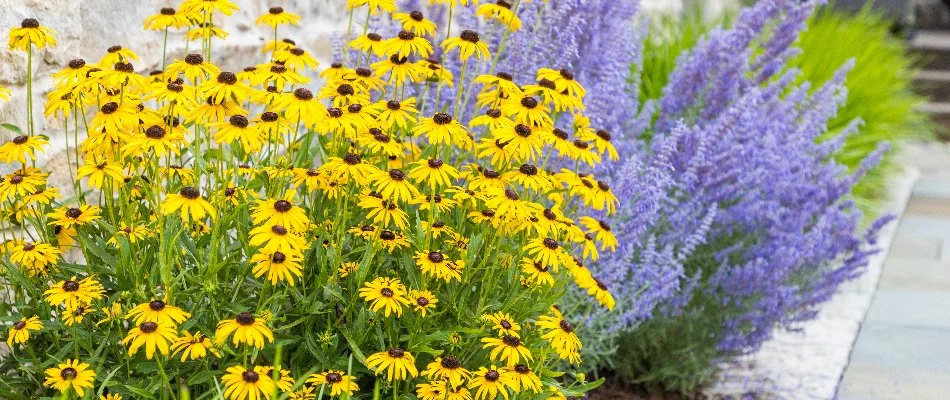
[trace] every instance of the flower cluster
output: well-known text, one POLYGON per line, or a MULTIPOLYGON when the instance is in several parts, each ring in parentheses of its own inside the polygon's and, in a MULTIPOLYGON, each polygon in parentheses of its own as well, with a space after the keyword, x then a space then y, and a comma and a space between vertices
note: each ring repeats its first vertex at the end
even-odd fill
MULTIPOLYGON (((572 71, 573 61, 520 66, 511 74, 499 68, 508 35, 523 29, 519 1, 477 5, 455 0, 435 2, 446 22, 438 24, 416 9, 399 10, 394 0, 347 0, 349 13, 367 15, 359 36, 350 22, 341 61, 321 69, 315 56, 277 33, 281 26, 300 23, 300 16, 273 6, 256 23, 273 29, 275 39, 264 44, 266 62, 235 72, 211 62, 213 43, 228 36, 220 21, 238 9, 229 0, 187 0, 146 19, 144 28, 165 33, 183 31, 190 54, 162 55, 162 68, 146 76, 135 70, 141 60, 134 50, 114 45, 95 63, 76 58, 56 74, 42 114, 64 123, 72 188, 54 188, 36 162, 50 140, 33 129, 33 101, 27 100, 29 126, 0 147, 0 160, 15 169, 0 181, 3 278, 11 297, 0 306, 13 356, 0 360, 9 389, 27 396, 51 389, 66 397, 96 393, 110 399, 147 394, 180 399, 193 392, 239 399, 272 398, 280 394, 296 399, 414 393, 420 399, 562 398, 580 395, 599 384, 560 371, 581 363, 582 331, 557 305, 571 287, 588 294, 588 309, 614 309, 615 298, 584 264, 616 250, 620 243, 607 219, 623 206, 609 184, 596 175, 605 160, 620 160, 600 111, 585 108, 588 92, 572 71), (374 33, 370 23, 383 19, 399 31, 374 33), (466 13, 483 20, 465 29, 466 13), (487 43, 479 32, 502 39, 487 43), (443 87, 455 88, 454 97, 444 95, 443 87)), ((55 31, 30 18, 10 31, 10 48, 28 53, 57 44, 55 31)), ((522 0, 532 16, 557 6, 522 0)))

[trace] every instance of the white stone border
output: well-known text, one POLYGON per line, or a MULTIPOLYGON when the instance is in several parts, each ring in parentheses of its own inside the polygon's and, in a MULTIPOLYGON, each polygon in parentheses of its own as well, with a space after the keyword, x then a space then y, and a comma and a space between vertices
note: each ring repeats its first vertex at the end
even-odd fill
POLYGON ((777 332, 758 352, 722 366, 722 377, 716 385, 703 391, 707 395, 713 398, 735 399, 740 398, 805 400, 810 399, 823 400, 834 399, 859 331, 869 308, 903 213, 910 199, 914 185, 921 173, 916 167, 905 167, 902 174, 891 179, 889 199, 882 209, 884 213, 892 213, 899 217, 880 232, 879 243, 883 250, 871 258, 867 270, 861 277, 842 286, 832 300, 823 305, 818 317, 801 325, 798 330, 777 332))

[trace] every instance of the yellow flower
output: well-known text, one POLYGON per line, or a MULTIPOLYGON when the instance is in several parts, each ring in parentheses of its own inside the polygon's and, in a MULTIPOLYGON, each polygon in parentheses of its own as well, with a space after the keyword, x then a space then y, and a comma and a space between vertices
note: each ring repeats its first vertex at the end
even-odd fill
POLYGON ((481 41, 477 32, 470 30, 465 30, 461 32, 460 36, 447 39, 441 45, 447 53, 457 48, 460 50, 460 60, 465 61, 473 56, 486 61, 492 57, 486 44, 481 41))
POLYGON ((60 281, 52 285, 44 294, 48 303, 53 306, 63 304, 67 307, 75 307, 84 304, 89 304, 94 300, 104 297, 104 291, 99 282, 92 277, 88 277, 80 281, 76 281, 74 276, 71 280, 65 281, 60 281))
POLYGON ((249 96, 251 90, 249 86, 244 83, 239 81, 234 73, 226 71, 218 72, 216 79, 203 82, 198 89, 202 95, 214 100, 215 103, 220 103, 226 100, 232 100, 240 103, 245 101, 249 96))
POLYGON ((474 400, 494 400, 500 395, 507 400, 509 397, 509 389, 514 389, 517 384, 510 375, 505 375, 503 371, 492 365, 491 369, 482 367, 475 373, 473 378, 468 385, 469 389, 476 390, 474 400))
POLYGON ((81 363, 77 360, 73 359, 68 359, 63 363, 58 364, 57 367, 49 368, 45 370, 46 378, 43 384, 47 387, 54 388, 60 392, 65 394, 71 387, 80 398, 84 396, 86 389, 93 388, 95 379, 95 371, 91 369, 89 363, 81 363))
POLYGON ((433 381, 442 380, 446 380, 454 387, 461 385, 464 380, 468 380, 471 376, 471 372, 464 368, 459 358, 451 355, 444 355, 446 356, 436 358, 433 362, 429 363, 425 371, 422 372, 422 376, 426 377, 433 381))
POLYGON ((439 300, 430 291, 424 290, 410 290, 408 295, 410 299, 414 299, 413 309, 419 312, 424 319, 427 313, 435 308, 439 300))
POLYGON ((111 161, 96 162, 91 159, 87 159, 83 166, 79 167, 77 177, 81 179, 87 176, 89 185, 98 189, 102 187, 104 181, 108 178, 110 183, 115 185, 124 180, 124 173, 122 165, 119 163, 111 161))
POLYGON ((255 318, 254 314, 250 312, 242 312, 233 319, 225 320, 218 323, 215 337, 215 341, 219 343, 223 342, 233 333, 232 343, 236 346, 242 343, 261 349, 267 341, 273 342, 274 337, 272 332, 260 318, 255 318))
POLYGON ((305 238, 289 230, 285 226, 275 224, 273 225, 264 225, 256 227, 249 232, 250 236, 250 245, 255 247, 260 246, 262 252, 267 253, 278 251, 287 254, 299 254, 308 248, 308 246, 305 238))
POLYGON ((544 285, 553 286, 555 282, 554 276, 552 275, 549 267, 543 263, 524 257, 521 261, 521 269, 527 282, 533 285, 544 285))
POLYGON ((586 91, 580 83, 576 81, 574 75, 570 71, 563 69, 559 70, 555 70, 548 68, 542 68, 538 70, 537 75, 538 80, 547 79, 555 83, 558 92, 566 92, 571 96, 582 99, 586 95, 586 91))
POLYGON ((156 299, 150 302, 140 304, 130 310, 127 314, 127 318, 131 318, 135 324, 140 324, 144 322, 157 322, 165 325, 176 326, 182 323, 192 316, 190 314, 175 306, 170 305, 161 300, 156 299))
POLYGON ((328 118, 328 113, 326 108, 319 100, 315 99, 313 94, 310 90, 303 88, 298 88, 292 93, 287 93, 282 95, 279 100, 274 106, 274 109, 284 111, 286 117, 293 122, 301 121, 306 125, 312 127, 319 124, 328 118))
POLYGON ((129 60, 140 60, 138 55, 131 50, 124 48, 121 46, 116 45, 108 48, 107 52, 99 62, 98 65, 102 68, 110 68, 119 63, 125 62, 129 62, 129 60))
POLYGON ((12 348, 15 343, 26 343, 30 337, 30 331, 38 331, 42 329, 43 325, 39 318, 35 316, 28 318, 24 317, 9 328, 6 342, 8 346, 12 348))
POLYGON ((348 395, 352 395, 360 389, 353 376, 347 375, 344 371, 334 370, 331 370, 317 374, 314 374, 305 381, 315 387, 320 387, 324 384, 330 391, 330 396, 338 396, 344 393, 348 395))
POLYGON ((315 71, 319 67, 319 62, 311 55, 304 50, 298 47, 293 47, 291 48, 278 50, 274 55, 274 59, 281 62, 286 66, 292 70, 301 70, 305 68, 315 71))
POLYGON ((123 398, 120 394, 116 394, 112 393, 114 394, 106 394, 100 395, 99 399, 102 400, 123 400, 123 398))
POLYGON ((181 5, 182 10, 193 13, 212 13, 216 11, 219 11, 226 15, 230 16, 234 11, 239 10, 238 6, 229 0, 186 0, 181 5))
POLYGON ((377 62, 371 65, 372 69, 376 71, 376 75, 381 78, 384 76, 389 75, 388 83, 392 85, 404 85, 408 82, 418 82, 424 79, 427 71, 415 63, 409 62, 408 57, 401 57, 398 55, 392 55, 388 58, 377 62))
POLYGON ((503 0, 499 0, 494 4, 489 3, 480 5, 476 11, 476 15, 484 17, 486 20, 495 19, 506 25, 513 32, 521 29, 522 23, 519 17, 513 12, 511 3, 503 0))
POLYGON ((169 355, 170 343, 178 340, 177 330, 173 324, 152 322, 150 321, 141 323, 129 331, 128 335, 122 340, 122 343, 129 346, 128 355, 132 357, 143 345, 145 348, 147 359, 152 359, 156 350, 163 355, 169 355))
MULTIPOLYGON (((144 134, 134 135, 123 148, 124 155, 146 156, 150 156, 153 152, 156 157, 163 157, 167 154, 171 153, 177 155, 180 151, 179 146, 185 140, 174 131, 169 132, 165 127, 157 125, 153 125, 145 130, 144 134)), ((199 107, 194 113, 199 113, 202 109, 199 107)))
POLYGON ((410 301, 407 298, 408 294, 405 287, 398 278, 389 278, 379 277, 370 282, 365 283, 364 287, 359 290, 359 294, 365 301, 370 302, 370 310, 377 312, 382 309, 385 316, 388 317, 392 314, 396 314, 397 317, 401 317, 403 312, 402 307, 410 305, 410 301))
POLYGON ((555 307, 551 307, 551 315, 544 315, 538 318, 536 326, 542 330, 542 339, 548 341, 562 359, 568 359, 572 362, 580 362, 579 352, 582 347, 582 343, 574 330, 574 325, 564 319, 562 313, 555 307))
POLYGON ((11 93, 10 89, 0 87, 0 100, 5 101, 9 101, 10 99, 11 93))
POLYGON ((27 269, 31 277, 36 276, 47 276, 51 268, 58 262, 61 251, 50 244, 38 242, 39 243, 19 243, 14 246, 10 252, 10 261, 27 269))
POLYGON ((506 366, 511 367, 519 363, 522 359, 529 360, 533 359, 531 353, 523 344, 519 337, 512 335, 505 335, 500 338, 484 338, 480 341, 486 344, 482 347, 486 349, 491 349, 489 357, 493 360, 500 360, 506 362, 506 366))
POLYGON ((368 54, 372 54, 378 57, 382 57, 386 55, 387 46, 380 35, 374 32, 370 32, 359 36, 348 44, 352 48, 368 54))
POLYGON ((505 336, 509 335, 517 337, 520 337, 518 331, 520 331, 521 327, 508 313, 496 312, 497 313, 483 315, 481 319, 492 324, 492 329, 496 329, 499 336, 505 336))
POLYGON ((421 58, 428 58, 434 51, 431 44, 427 39, 412 32, 404 30, 398 33, 396 37, 385 40, 384 45, 386 49, 386 53, 391 56, 396 56, 401 58, 415 55, 421 58))
POLYGON ((277 25, 287 24, 298 25, 301 19, 299 15, 287 12, 281 7, 270 7, 267 14, 261 16, 256 19, 256 25, 266 25, 276 29, 277 25))
POLYGON ((401 23, 404 30, 412 32, 418 36, 430 36, 435 35, 437 27, 435 23, 425 18, 422 12, 416 10, 409 13, 393 13, 393 20, 401 23))
POLYGON ((450 282, 454 279, 461 281, 461 276, 460 272, 464 265, 464 260, 454 261, 449 259, 444 255, 436 250, 431 252, 418 252, 415 257, 417 264, 424 275, 430 276, 450 282))
POLYGON ((9 164, 16 162, 25 163, 27 159, 35 160, 37 152, 45 153, 44 147, 49 143, 43 136, 33 136, 19 135, 0 146, 0 161, 9 164))
POLYGON ((66 228, 85 225, 100 218, 99 214, 100 208, 96 206, 84 205, 77 207, 62 207, 58 208, 53 212, 46 215, 53 220, 48 224, 62 226, 66 228))
POLYGON ((226 387, 224 396, 231 400, 250 400, 271 399, 276 388, 276 384, 268 373, 269 370, 265 367, 257 366, 250 370, 240 365, 237 365, 227 368, 227 372, 221 379, 226 387))
POLYGON ((202 55, 195 53, 190 53, 182 60, 177 60, 167 66, 166 73, 173 77, 177 77, 182 74, 190 81, 194 83, 220 74, 219 68, 210 62, 205 62, 202 55))
POLYGON ((370 13, 373 15, 377 14, 381 10, 386 11, 391 13, 397 10, 396 0, 347 0, 347 9, 352 9, 366 5, 369 9, 370 13))
POLYGON ((445 113, 435 113, 432 118, 421 118, 413 129, 413 135, 425 135, 428 139, 429 145, 455 145, 463 149, 471 149, 474 143, 463 125, 462 125, 450 115, 445 113))
POLYGON ((366 358, 365 363, 366 367, 374 371, 377 375, 384 371, 387 373, 387 379, 391 382, 395 380, 404 380, 417 377, 418 371, 415 365, 415 359, 413 355, 401 348, 395 347, 386 351, 373 354, 366 358))
POLYGON ((189 16, 188 14, 182 12, 178 12, 173 8, 165 7, 160 9, 159 13, 147 17, 144 22, 144 29, 153 30, 163 30, 171 28, 182 28, 190 25, 189 16))
POLYGON ((302 270, 301 263, 303 259, 300 255, 293 253, 286 254, 279 251, 275 251, 271 253, 258 253, 251 257, 251 262, 257 262, 253 268, 253 272, 254 276, 259 278, 266 273, 268 279, 272 285, 276 285, 278 281, 285 281, 294 287, 296 279, 302 277, 302 270))
POLYGON ((383 198, 398 202, 408 202, 420 195, 418 189, 406 180, 406 174, 402 171, 398 169, 392 169, 387 172, 381 170, 371 175, 370 178, 372 180, 374 189, 381 194, 383 198))
POLYGON ((606 250, 615 251, 620 242, 612 232, 609 223, 585 216, 580 218, 580 223, 586 228, 588 232, 596 235, 595 239, 601 242, 601 250, 606 250))
POLYGON ((9 47, 11 50, 16 49, 28 51, 31 45, 40 48, 51 47, 56 45, 56 32, 50 28, 40 25, 37 19, 31 18, 27 18, 22 21, 20 27, 11 28, 9 34, 9 47))
POLYGON ((92 309, 84 305, 80 305, 75 307, 67 307, 62 314, 62 319, 65 326, 71 326, 80 323, 84 320, 84 316, 92 312, 92 309))
POLYGON ((195 360, 206 357, 209 352, 215 356, 220 358, 220 353, 214 347, 210 339, 205 337, 200 331, 193 335, 185 330, 180 337, 172 343, 170 348, 174 354, 181 352, 181 362, 188 360, 195 360))
POLYGON ((182 219, 187 223, 193 221, 198 221, 203 220, 207 214, 213 219, 216 215, 216 211, 207 200, 203 199, 198 189, 189 186, 181 189, 179 193, 168 195, 162 205, 162 210, 163 214, 167 215, 180 212, 182 219))
POLYGON ((224 143, 234 146, 239 142, 246 153, 254 153, 258 152, 262 149, 265 142, 265 138, 262 132, 258 129, 256 125, 251 126, 249 120, 243 115, 232 115, 227 122, 219 122, 208 125, 215 130, 212 138, 219 143, 224 143))
POLYGON ((523 390, 527 390, 536 393, 542 393, 542 383, 536 373, 530 369, 526 364, 519 364, 505 370, 502 374, 508 376, 515 384, 513 388, 515 392, 519 392, 523 390))

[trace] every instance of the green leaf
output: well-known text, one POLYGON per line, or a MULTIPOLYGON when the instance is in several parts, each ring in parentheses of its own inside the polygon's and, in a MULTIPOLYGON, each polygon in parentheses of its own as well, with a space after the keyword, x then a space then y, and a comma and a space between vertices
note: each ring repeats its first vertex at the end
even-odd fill
POLYGON ((23 135, 23 133, 21 129, 15 125, 7 123, 2 123, 0 126, 1 126, 6 129, 19 135, 23 135))

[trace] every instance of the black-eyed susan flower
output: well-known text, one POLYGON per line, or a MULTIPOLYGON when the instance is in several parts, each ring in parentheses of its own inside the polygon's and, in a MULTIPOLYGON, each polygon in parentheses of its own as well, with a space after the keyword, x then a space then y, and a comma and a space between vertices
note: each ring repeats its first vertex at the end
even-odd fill
POLYGON ((75 307, 67 307, 63 312, 61 316, 65 326, 70 326, 82 323, 86 315, 87 315, 93 311, 93 309, 85 305, 82 304, 75 307))
POLYGON ((515 392, 528 391, 538 394, 542 392, 542 382, 538 376, 531 368, 524 364, 519 364, 507 369, 503 373, 503 375, 508 375, 515 384, 513 388, 515 392))
POLYGON ((322 168, 326 171, 328 175, 338 180, 342 183, 346 183, 352 181, 361 186, 365 186, 375 174, 379 172, 378 168, 362 160, 362 157, 355 153, 348 153, 343 158, 333 157, 328 158, 322 168))
POLYGON ((170 350, 170 344, 178 339, 177 330, 173 324, 150 322, 142 322, 130 330, 127 335, 122 341, 123 344, 129 346, 128 355, 131 356, 144 346, 147 359, 152 359, 156 351, 163 355, 168 355, 170 350))
POLYGON ((408 296, 413 302, 412 308, 420 313, 423 318, 425 318, 428 312, 434 310, 438 301, 437 297, 429 291, 425 290, 410 290, 408 296))
POLYGON ((24 51, 28 51, 31 45, 39 48, 52 47, 56 45, 56 32, 49 27, 41 26, 38 20, 33 18, 26 18, 21 22, 20 27, 11 28, 9 34, 9 40, 8 44, 10 49, 18 49, 24 51))
POLYGON ((217 77, 221 72, 218 67, 211 63, 205 61, 202 55, 195 53, 190 53, 182 60, 178 60, 167 66, 166 73, 172 76, 184 75, 190 81, 194 83, 206 80, 212 77, 217 77))
POLYGON ((354 262, 343 262, 337 270, 338 274, 340 278, 345 278, 349 276, 359 270, 359 264, 354 262))
POLYGON ((78 178, 88 177, 88 181, 89 185, 97 189, 101 188, 104 182, 108 181, 114 184, 120 182, 124 179, 124 170, 120 163, 109 161, 105 161, 97 162, 91 159, 87 159, 84 165, 78 168, 77 173, 78 178))
POLYGON ((274 105, 276 109, 283 110, 287 118, 293 121, 300 121, 304 123, 308 126, 314 126, 322 122, 327 119, 328 115, 326 107, 318 100, 314 96, 310 90, 303 88, 297 88, 294 92, 283 94, 277 104, 274 105))
POLYGON ((217 11, 229 16, 235 11, 239 10, 239 7, 230 0, 186 0, 181 5, 182 10, 195 13, 212 13, 217 11))
MULTIPOLYGON (((179 136, 173 131, 169 131, 164 127, 157 125, 153 125, 146 129, 144 134, 134 135, 123 148, 123 153, 127 155, 145 156, 151 153, 159 157, 163 157, 167 154, 178 154, 180 150, 180 146, 184 139, 179 136)), ((199 112, 200 108, 195 111, 199 112)))
POLYGON ((418 36, 414 32, 403 30, 398 33, 395 37, 385 40, 384 44, 387 55, 396 56, 401 58, 413 55, 423 58, 429 57, 434 51, 430 42, 422 36, 418 36))
POLYGON ((113 393, 109 393, 111 394, 103 394, 99 396, 99 400, 123 400, 123 397, 119 394, 113 393))
POLYGON ((253 153, 260 151, 263 147, 266 138, 256 125, 251 125, 247 117, 240 115, 233 115, 227 121, 209 124, 209 127, 215 130, 213 137, 215 141, 231 145, 235 145, 239 143, 246 152, 253 153))
POLYGON ((122 305, 118 302, 114 302, 109 306, 101 308, 100 310, 104 315, 102 319, 96 323, 96 327, 122 318, 123 314, 122 305))
POLYGON ((162 205, 162 212, 166 215, 178 213, 185 222, 199 221, 209 216, 213 219, 216 215, 216 211, 207 200, 202 197, 200 191, 196 188, 188 186, 183 188, 177 193, 168 195, 162 205))
POLYGON ((435 251, 429 252, 418 252, 415 257, 416 262, 423 274, 429 276, 449 282, 453 280, 461 280, 460 270, 464 267, 464 260, 454 262, 440 252, 435 251))
POLYGON ((478 33, 471 30, 463 30, 459 36, 447 39, 441 45, 447 53, 455 49, 459 49, 460 53, 460 60, 465 61, 474 56, 479 59, 486 60, 492 58, 487 45, 481 41, 478 33))
POLYGON ((521 261, 521 271, 527 282, 533 286, 549 286, 555 283, 554 277, 551 273, 551 268, 541 262, 525 257, 521 261))
MULTIPOLYGON (((391 223, 400 229, 406 229, 408 226, 408 214, 400 208, 398 204, 392 201, 384 200, 372 195, 360 195, 358 206, 369 210, 366 219, 373 221, 373 223, 378 224, 382 227, 389 227, 391 223)), ((370 231, 368 239, 371 239, 374 234, 370 231)))
POLYGON ((139 57, 135 52, 130 49, 117 45, 115 45, 108 48, 106 53, 97 64, 102 68, 110 68, 118 63, 125 62, 132 60, 138 61, 139 57))
POLYGON ((285 11, 282 7, 270 7, 267 13, 258 17, 255 21, 257 25, 266 25, 276 29, 280 25, 288 24, 293 25, 298 25, 301 19, 299 15, 285 11))
POLYGON ((429 159, 427 160, 421 160, 410 164, 412 169, 408 175, 409 178, 417 183, 424 184, 430 187, 444 187, 451 186, 459 177, 459 173, 457 169, 440 159, 429 159))
POLYGON ((437 28, 435 23, 425 18, 422 12, 417 10, 415 10, 408 13, 393 13, 393 20, 401 23, 402 29, 408 31, 410 31, 419 36, 431 36, 435 34, 437 28))
POLYGON ((331 370, 311 375, 305 382, 319 388, 324 385, 326 389, 329 389, 329 393, 331 397, 336 396, 340 396, 341 394, 352 395, 360 389, 353 376, 347 374, 343 371, 337 370, 331 370))
POLYGON ((61 250, 47 243, 38 242, 34 243, 28 243, 24 242, 15 244, 10 251, 10 261, 15 264, 24 267, 28 272, 30 276, 47 276, 54 265, 58 262, 61 250))
POLYGON ((398 169, 392 169, 388 171, 379 171, 371 175, 370 179, 373 183, 373 189, 377 192, 385 199, 400 202, 408 202, 420 195, 418 189, 408 181, 405 173, 398 169))
POLYGON ((234 319, 223 320, 218 323, 215 335, 215 342, 222 343, 233 334, 232 343, 236 346, 242 343, 262 349, 266 342, 273 342, 274 338, 273 333, 262 318, 256 318, 252 312, 243 312, 236 315, 234 319))
POLYGON ((466 380, 471 378, 471 372, 464 368, 461 361, 458 357, 451 355, 447 355, 437 358, 432 362, 428 364, 426 370, 422 371, 422 376, 434 381, 442 380, 447 381, 454 387, 461 385, 466 380))
POLYGON ((45 184, 45 176, 41 176, 20 170, 4 176, 0 183, 0 201, 7 201, 15 198, 24 197, 37 191, 37 189, 45 184))
POLYGON ((398 317, 402 317, 403 307, 412 304, 408 298, 408 291, 398 278, 391 278, 379 277, 371 281, 364 284, 364 287, 359 289, 359 296, 370 303, 370 309, 375 312, 382 310, 385 317, 389 317, 392 313, 398 317))
POLYGON ((249 232, 250 238, 250 246, 261 247, 261 252, 267 253, 280 252, 287 254, 296 254, 302 252, 308 248, 307 243, 305 238, 291 231, 282 225, 273 224, 259 226, 253 229, 249 232))
POLYGON ((0 161, 9 164, 16 162, 25 163, 27 159, 32 160, 36 160, 36 152, 45 153, 44 147, 48 144, 48 140, 41 136, 33 136, 19 135, 1 145, 0 146, 0 161))
POLYGON ((198 89, 202 95, 212 99, 218 104, 226 100, 233 100, 239 103, 243 102, 249 97, 251 89, 248 85, 238 80, 236 75, 232 72, 226 71, 218 72, 216 79, 203 82, 198 89))
POLYGON ((317 396, 316 389, 316 387, 312 386, 305 386, 297 390, 288 394, 288 400, 316 400, 317 396))
POLYGON ((419 60, 414 64, 421 75, 422 79, 430 83, 436 83, 447 86, 451 88, 454 87, 454 73, 450 70, 444 67, 439 60, 432 58, 419 60))
POLYGON ((547 68, 542 68, 538 70, 537 77, 539 79, 547 79, 554 82, 557 87, 559 92, 567 91, 569 95, 579 98, 585 97, 586 91, 580 83, 575 80, 574 74, 569 71, 564 69, 558 70, 547 68))
POLYGON ((251 262, 256 262, 253 268, 253 273, 255 277, 260 277, 266 274, 268 279, 272 285, 276 285, 278 281, 285 281, 294 286, 296 279, 302 277, 302 269, 301 265, 302 257, 296 253, 292 253, 286 254, 279 251, 275 251, 272 253, 258 253, 251 257, 251 262))
POLYGON ((318 68, 319 62, 309 53, 298 47, 293 47, 293 48, 278 50, 274 55, 274 59, 283 63, 288 68, 295 71, 300 71, 307 69, 314 71, 318 68))
POLYGON ((395 347, 382 352, 373 354, 366 358, 365 363, 366 367, 374 371, 378 375, 384 371, 386 372, 387 380, 391 382, 399 380, 404 380, 414 378, 418 375, 418 371, 415 365, 415 358, 411 353, 401 348, 395 347))
POLYGON ((135 324, 140 324, 144 322, 157 322, 165 325, 176 326, 182 323, 192 316, 190 313, 186 312, 178 307, 168 304, 162 300, 156 299, 149 302, 140 304, 128 311, 127 318, 132 319, 135 324))
POLYGON ((43 325, 39 318, 35 316, 28 318, 24 317, 9 328, 6 342, 9 347, 13 348, 13 344, 25 343, 29 340, 31 331, 38 331, 43 329, 43 325))
POLYGON ((165 7, 160 9, 159 13, 147 17, 144 21, 144 29, 153 30, 163 30, 171 28, 182 28, 190 25, 189 14, 177 11, 173 8, 169 7, 165 7))
POLYGON ((559 242, 551 238, 543 237, 536 237, 529 240, 527 244, 523 248, 526 253, 534 260, 550 266, 556 270, 559 266, 571 263, 570 256, 566 253, 559 242))
POLYGON ((396 0, 347 0, 347 8, 352 9, 368 5, 370 14, 375 15, 380 11, 393 12, 397 10, 396 0))
POLYGON ((349 43, 350 47, 364 53, 375 55, 377 57, 383 57, 387 55, 387 48, 383 39, 382 36, 374 32, 369 32, 359 36, 349 43))
POLYGON ((190 360, 196 360, 207 357, 209 353, 220 358, 221 354, 214 348, 214 344, 199 331, 193 335, 187 331, 183 331, 180 337, 173 342, 171 346, 172 354, 176 354, 181 353, 181 363, 190 360))
POLYGON ((510 375, 505 375, 503 369, 492 366, 489 368, 481 367, 477 372, 473 373, 473 377, 468 385, 469 389, 475 390, 474 400, 489 400, 496 399, 500 396, 507 400, 509 397, 509 390, 515 389, 516 383, 510 375))
POLYGON ((384 127, 390 129, 397 127, 407 129, 411 123, 414 123, 419 112, 416 106, 416 99, 413 97, 401 100, 380 100, 377 104, 377 110, 379 110, 376 120, 384 127))
POLYGON ((49 289, 44 292, 47 301, 51 306, 64 305, 67 307, 75 307, 82 304, 91 304, 93 300, 101 299, 104 295, 104 291, 100 283, 92 277, 88 277, 78 281, 74 277, 69 280, 57 282, 51 285, 49 289))
POLYGON ((553 120, 550 114, 550 108, 546 105, 540 102, 532 96, 523 95, 518 97, 514 96, 502 103, 499 109, 506 115, 510 117, 518 124, 525 124, 537 128, 553 129, 553 120))
POLYGON ((580 287, 588 292, 588 294, 596 299, 600 305, 605 307, 609 310, 613 310, 616 304, 615 299, 609 291, 608 288, 602 281, 589 276, 589 270, 588 273, 589 279, 583 279, 579 284, 580 287))
POLYGON ((481 317, 482 320, 491 324, 491 329, 496 330, 499 336, 505 336, 512 335, 510 336, 520 337, 519 332, 521 329, 521 325, 512 318, 508 313, 501 312, 497 312, 492 314, 486 314, 481 317))
POLYGON ((294 87, 311 82, 309 78, 279 63, 271 63, 265 65, 259 74, 251 82, 255 84, 268 84, 275 87, 279 91, 283 91, 285 87, 289 86, 294 87))
POLYGON ((481 16, 488 20, 492 19, 497 20, 508 27, 509 30, 514 32, 520 30, 522 26, 522 22, 512 9, 512 5, 510 2, 503 0, 497 0, 494 4, 490 3, 479 5, 476 11, 476 15, 481 16))
POLYGON ((588 134, 580 136, 581 140, 592 142, 600 155, 607 154, 610 160, 615 161, 619 160, 619 154, 612 142, 612 135, 606 130, 601 129, 596 131, 592 134, 588 134))
POLYGON ((601 250, 607 250, 614 251, 619 244, 618 240, 615 235, 611 232, 611 228, 609 224, 603 221, 598 220, 594 218, 585 216, 580 218, 580 223, 586 228, 588 232, 596 235, 595 239, 601 243, 601 250))
POLYGON ((95 372, 88 363, 81 362, 75 359, 66 359, 65 362, 59 364, 55 367, 49 368, 44 371, 46 377, 44 381, 44 386, 53 388, 62 393, 67 393, 70 389, 76 393, 81 399, 85 394, 85 390, 93 388, 95 379, 95 372))
POLYGON ((391 55, 390 57, 372 64, 372 69, 376 71, 376 75, 381 78, 388 75, 387 83, 394 85, 403 85, 410 82, 418 82, 424 79, 427 75, 427 71, 422 67, 415 63, 410 63, 408 57, 401 57, 398 55, 391 55))
POLYGON ((546 340, 562 359, 566 359, 573 363, 579 363, 580 359, 579 351, 583 345, 577 335, 573 324, 565 320, 562 314, 556 307, 552 307, 550 315, 544 315, 538 318, 536 324, 542 331, 542 339, 546 340))
POLYGON ((236 365, 227 368, 226 373, 221 379, 226 388, 224 394, 229 400, 251 400, 270 399, 273 394, 276 390, 276 384, 268 373, 269 371, 266 367, 257 366, 252 369, 247 369, 241 365, 236 365))
POLYGON ((542 139, 542 128, 533 128, 527 125, 519 123, 513 127, 498 129, 491 132, 493 138, 500 141, 510 148, 517 160, 525 161, 529 161, 537 158, 544 146, 542 139))

